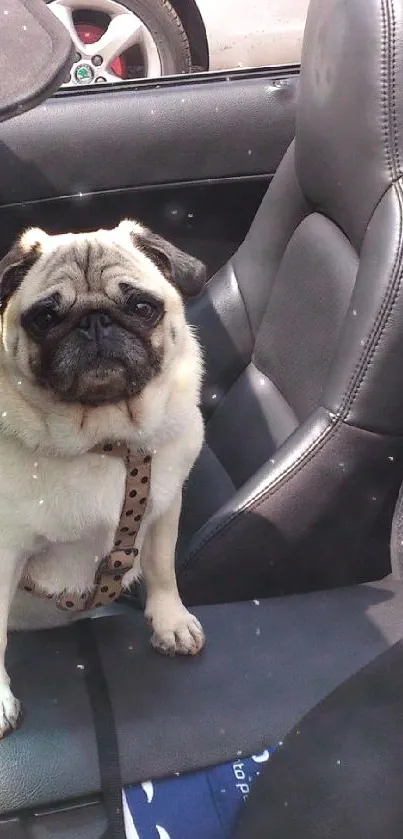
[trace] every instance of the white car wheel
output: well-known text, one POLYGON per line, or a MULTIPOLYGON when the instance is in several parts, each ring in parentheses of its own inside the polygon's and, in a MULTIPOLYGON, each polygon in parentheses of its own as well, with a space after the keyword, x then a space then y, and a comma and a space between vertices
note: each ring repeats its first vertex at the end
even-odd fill
POLYGON ((118 83, 126 79, 149 78, 191 72, 192 64, 189 43, 181 22, 168 0, 82 0, 46 0, 54 13, 68 30, 76 48, 76 59, 65 87, 104 83, 118 83))

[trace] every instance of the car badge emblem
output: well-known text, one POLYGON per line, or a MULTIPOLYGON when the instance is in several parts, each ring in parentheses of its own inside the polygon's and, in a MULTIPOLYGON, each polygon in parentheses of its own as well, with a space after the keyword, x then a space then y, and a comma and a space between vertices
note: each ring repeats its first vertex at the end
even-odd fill
POLYGON ((78 84, 89 84, 93 81, 94 77, 94 72, 92 68, 89 64, 81 64, 75 68, 75 79, 78 84))

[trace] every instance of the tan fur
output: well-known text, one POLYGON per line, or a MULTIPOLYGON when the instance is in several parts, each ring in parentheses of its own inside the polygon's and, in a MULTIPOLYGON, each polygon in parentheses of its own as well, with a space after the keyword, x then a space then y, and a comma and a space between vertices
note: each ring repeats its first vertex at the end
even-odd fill
POLYGON ((140 552, 138 564, 123 580, 127 587, 143 572, 147 593, 146 616, 154 631, 152 644, 165 653, 196 653, 205 643, 199 622, 182 605, 176 585, 174 560, 182 487, 202 445, 203 427, 198 406, 202 367, 199 346, 186 322, 181 296, 149 257, 133 244, 133 232, 142 232, 141 226, 127 220, 114 230, 77 235, 49 236, 41 230, 29 230, 20 240, 23 251, 39 246, 41 255, 26 274, 19 288, 12 295, 3 313, 0 358, 0 737, 16 726, 20 712, 19 704, 12 694, 4 664, 7 629, 27 629, 61 624, 73 618, 57 609, 55 603, 16 589, 25 565, 34 581, 52 595, 66 590, 83 592, 92 586, 98 561, 111 551, 123 499, 126 472, 121 461, 91 453, 92 447, 107 440, 122 440, 153 453, 152 474, 149 499, 137 542, 140 552), (152 339, 163 352, 162 368, 138 397, 96 407, 60 401, 54 393, 39 386, 32 371, 32 359, 38 351, 20 324, 21 314, 50 290, 59 290, 68 306, 113 300, 122 277, 137 287, 153 292, 164 300, 165 314, 152 339), (92 259, 86 277, 79 262, 89 242, 100 251, 100 260, 92 259))

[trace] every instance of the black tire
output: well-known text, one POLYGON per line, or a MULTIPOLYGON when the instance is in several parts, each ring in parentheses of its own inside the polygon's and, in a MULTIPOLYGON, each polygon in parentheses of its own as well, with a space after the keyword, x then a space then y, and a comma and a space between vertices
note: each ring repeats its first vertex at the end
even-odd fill
POLYGON ((153 37, 159 53, 162 69, 162 75, 188 73, 192 71, 192 63, 190 47, 186 33, 179 17, 168 0, 117 0, 136 14, 145 24, 153 37))
MULTIPOLYGON (((186 33, 180 19, 168 0, 115 0, 121 5, 136 14, 149 30, 157 47, 161 63, 162 75, 172 75, 192 72, 192 63, 190 47, 186 33)), ((88 0, 88 7, 90 10, 93 4, 92 0, 88 0)), ((96 0, 93 1, 96 9, 96 0)))

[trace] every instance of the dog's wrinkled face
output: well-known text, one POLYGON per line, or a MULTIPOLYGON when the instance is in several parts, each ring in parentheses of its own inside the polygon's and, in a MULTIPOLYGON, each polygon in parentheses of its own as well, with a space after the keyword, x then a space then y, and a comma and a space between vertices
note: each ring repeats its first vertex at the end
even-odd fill
POLYGON ((2 316, 2 357, 17 375, 21 374, 40 387, 52 392, 61 401, 94 406, 118 401, 139 395, 179 348, 181 333, 185 327, 182 297, 199 293, 205 283, 205 272, 202 264, 136 223, 127 220, 113 230, 86 234, 50 236, 39 230, 28 230, 0 263, 0 312, 2 316))

